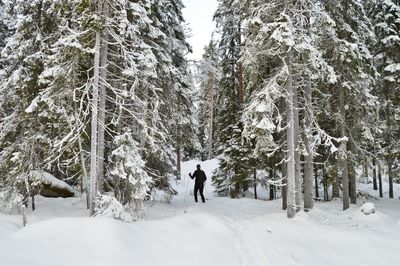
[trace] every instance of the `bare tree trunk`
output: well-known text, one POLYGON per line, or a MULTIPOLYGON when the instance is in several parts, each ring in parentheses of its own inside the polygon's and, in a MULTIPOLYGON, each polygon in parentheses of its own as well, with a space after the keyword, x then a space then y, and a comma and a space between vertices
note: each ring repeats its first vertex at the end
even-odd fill
POLYGON ((254 179, 254 196, 256 200, 258 198, 257 191, 257 171, 255 167, 254 169, 254 173, 253 171, 254 179))
POLYGON ((81 165, 83 173, 82 181, 81 182, 85 184, 86 194, 86 201, 87 209, 91 208, 90 207, 90 195, 89 188, 88 175, 86 167, 85 158, 84 160, 82 145, 81 137, 79 134, 78 139, 79 151, 80 155, 81 165))
POLYGON ((291 58, 291 51, 289 51, 286 60, 286 65, 288 69, 288 75, 286 83, 287 95, 287 146, 287 218, 293 218, 296 213, 296 170, 295 166, 296 162, 295 153, 295 121, 294 98, 294 94, 292 81, 291 58))
MULTIPOLYGON (((306 107, 305 116, 305 136, 304 140, 307 154, 305 156, 304 179, 304 209, 309 210, 313 208, 313 150, 311 146, 311 141, 312 133, 311 129, 312 125, 312 92, 310 82, 309 80, 305 90, 306 107)), ((315 186, 318 187, 317 181, 315 186)))
POLYGON ((323 181, 324 197, 324 201, 329 201, 328 184, 328 177, 327 172, 325 166, 325 164, 322 169, 323 181))
POLYGON ((387 154, 386 159, 388 167, 389 190, 389 198, 393 198, 394 197, 393 188, 393 182, 392 163, 393 163, 392 156, 392 146, 391 148, 392 142, 392 136, 391 138, 392 129, 391 124, 392 126, 391 115, 391 100, 389 94, 390 89, 388 84, 385 84, 385 88, 384 89, 385 93, 386 107, 385 105, 386 126, 386 132, 387 154))
MULTIPOLYGON (((269 186, 269 199, 272 200, 274 199, 274 185, 270 183, 269 186)), ((272 180, 273 178, 273 172, 271 168, 269 171, 269 179, 272 180)))
POLYGON ((21 206, 22 222, 23 227, 25 227, 27 224, 27 212, 26 207, 24 204, 21 206))
POLYGON ((244 97, 244 90, 243 73, 243 67, 242 63, 239 63, 238 66, 238 71, 239 89, 239 101, 241 107, 243 105, 244 97))
MULTIPOLYGON (((108 54, 108 33, 105 31, 103 34, 103 38, 101 44, 101 48, 100 55, 101 59, 100 72, 99 97, 99 110, 98 133, 98 170, 97 185, 97 189, 100 193, 104 193, 104 162, 105 140, 105 134, 106 112, 106 98, 107 94, 106 89, 107 74, 108 54)), ((107 1, 104 1, 103 6, 103 12, 105 16, 108 16, 108 12, 109 10, 107 1)))
POLYGON ((35 209, 35 197, 33 193, 31 197, 32 203, 32 211, 36 210, 35 209))
MULTIPOLYGON (((241 109, 243 107, 244 97, 244 89, 243 70, 243 65, 240 61, 238 64, 238 78, 237 76, 239 83, 239 105, 241 109)), ((238 44, 241 45, 242 43, 241 36, 242 38, 241 27, 241 22, 239 22, 238 27, 238 44)))
POLYGON ((284 163, 283 161, 281 170, 282 172, 282 210, 287 210, 287 166, 285 162, 284 163))
POLYGON ((369 169, 368 164, 368 160, 366 157, 364 160, 363 171, 364 171, 363 175, 364 173, 364 177, 368 178, 369 176, 369 174, 368 167, 369 169))
POLYGON ((181 151, 179 143, 178 142, 176 150, 177 164, 177 171, 179 174, 180 176, 181 174, 181 151))
POLYGON ((340 119, 340 123, 341 137, 345 139, 340 143, 339 154, 339 158, 340 162, 342 179, 343 195, 343 210, 348 209, 350 205, 349 196, 349 180, 348 175, 347 152, 347 143, 346 124, 345 126, 346 120, 346 116, 345 97, 344 93, 343 88, 340 88, 339 91, 340 119))
POLYGON ((337 161, 336 163, 335 161, 333 172, 333 185, 332 194, 332 198, 338 198, 340 197, 339 186, 339 180, 338 169, 338 165, 339 161, 337 161))
POLYGON ((373 161, 372 165, 373 163, 373 188, 374 190, 378 190, 377 179, 376 163, 376 159, 374 157, 373 161))
POLYGON ((296 211, 300 211, 300 207, 302 206, 302 181, 301 168, 300 155, 299 138, 300 134, 299 127, 299 118, 298 95, 297 87, 292 85, 293 106, 294 122, 293 120, 294 128, 294 140, 295 168, 295 183, 296 195, 295 193, 296 211))
POLYGON ((96 32, 96 39, 94 51, 94 76, 93 87, 92 106, 91 141, 91 157, 90 180, 90 215, 94 215, 95 199, 97 192, 97 163, 98 159, 97 157, 98 135, 98 98, 99 84, 100 52, 100 42, 101 36, 100 32, 96 32))
POLYGON ((349 176, 349 189, 350 203, 352 204, 356 204, 357 195, 356 192, 356 176, 354 163, 350 163, 349 176))
POLYGON ((316 168, 314 173, 315 179, 315 197, 319 198, 319 186, 318 175, 318 171, 316 168))
POLYGON ((392 167, 392 163, 390 162, 388 162, 388 171, 389 187, 389 198, 393 198, 394 197, 393 188, 393 178, 392 167))
POLYGON ((381 198, 383 198, 383 194, 382 179, 382 171, 380 163, 378 163, 378 174, 379 190, 379 194, 381 198))
POLYGON ((208 145, 208 159, 212 159, 213 155, 213 134, 214 114, 214 74, 210 72, 209 77, 208 85, 209 91, 209 120, 208 124, 209 128, 208 145))

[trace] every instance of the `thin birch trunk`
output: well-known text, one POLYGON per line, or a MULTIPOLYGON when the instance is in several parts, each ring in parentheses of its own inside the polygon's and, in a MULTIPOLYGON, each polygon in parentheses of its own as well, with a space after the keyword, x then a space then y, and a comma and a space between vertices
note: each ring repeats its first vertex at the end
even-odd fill
POLYGON ((93 85, 92 108, 91 135, 91 156, 90 179, 90 215, 94 214, 95 203, 95 199, 97 194, 96 183, 97 185, 97 165, 98 157, 97 159, 98 133, 98 97, 99 85, 100 53, 100 42, 101 36, 100 32, 96 32, 96 38, 94 52, 94 74, 93 85))

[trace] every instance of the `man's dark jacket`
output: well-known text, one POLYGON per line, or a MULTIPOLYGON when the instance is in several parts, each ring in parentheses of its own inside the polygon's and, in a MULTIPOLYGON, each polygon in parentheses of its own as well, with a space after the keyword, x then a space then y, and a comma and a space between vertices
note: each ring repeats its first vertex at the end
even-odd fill
POLYGON ((202 170, 197 170, 193 173, 192 178, 192 179, 195 178, 195 185, 202 185, 206 180, 207 179, 204 171, 202 170))

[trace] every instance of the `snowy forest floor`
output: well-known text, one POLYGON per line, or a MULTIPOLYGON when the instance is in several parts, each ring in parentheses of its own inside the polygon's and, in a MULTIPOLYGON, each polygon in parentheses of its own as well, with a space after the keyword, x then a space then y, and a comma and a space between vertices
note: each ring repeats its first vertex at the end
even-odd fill
MULTIPOLYGON (((316 202, 313 210, 309 212, 299 212, 294 219, 287 219, 281 208, 281 200, 269 201, 244 198, 240 199, 220 198, 213 195, 210 183, 211 172, 217 167, 217 160, 202 162, 202 167, 209 178, 205 191, 206 203, 195 203, 193 199, 193 181, 188 179, 188 173, 195 170, 196 161, 185 162, 182 167, 183 179, 175 184, 178 194, 170 204, 156 201, 149 206, 144 219, 132 224, 125 223, 109 218, 89 218, 82 198, 60 199, 37 198, 37 211, 28 211, 28 227, 21 228, 21 215, 0 215, 0 265, 9 266, 19 265, 42 266, 112 265, 161 266, 239 266, 296 265, 318 266, 338 265, 387 266, 400 265, 400 199, 386 199, 374 201, 376 212, 369 215, 362 214, 360 210, 361 204, 352 206, 348 211, 341 211, 341 201, 316 202)), ((366 191, 367 185, 358 185, 366 191)), ((396 185, 396 196, 400 190, 396 185)), ((376 191, 368 191, 375 195, 376 191)))

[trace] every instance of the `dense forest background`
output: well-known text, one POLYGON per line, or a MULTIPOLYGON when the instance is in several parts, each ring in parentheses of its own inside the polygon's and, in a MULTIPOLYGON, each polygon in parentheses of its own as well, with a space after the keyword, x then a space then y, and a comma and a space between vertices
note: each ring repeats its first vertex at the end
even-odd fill
POLYGON ((132 214, 139 215, 143 208, 143 200, 150 198, 153 190, 162 190, 168 195, 175 194, 170 182, 180 177, 180 160, 196 157, 220 159, 220 166, 212 179, 219 194, 240 197, 247 191, 261 184, 270 188, 272 199, 280 191, 288 217, 293 217, 299 208, 312 209, 314 198, 320 198, 318 187, 322 185, 324 201, 341 196, 344 210, 357 200, 357 182, 372 174, 374 189, 382 191, 382 177, 389 180, 389 197, 394 198, 393 182, 400 182, 400 0, 330 1, 306 0, 220 0, 214 18, 218 26, 200 62, 188 62, 185 56, 191 51, 182 14, 183 3, 179 0, 34 0, 30 1, 0 0, 0 197, 2 210, 26 202, 42 189, 34 174, 38 170, 45 171, 86 193, 91 214, 95 214, 106 200, 125 206, 132 214))

